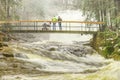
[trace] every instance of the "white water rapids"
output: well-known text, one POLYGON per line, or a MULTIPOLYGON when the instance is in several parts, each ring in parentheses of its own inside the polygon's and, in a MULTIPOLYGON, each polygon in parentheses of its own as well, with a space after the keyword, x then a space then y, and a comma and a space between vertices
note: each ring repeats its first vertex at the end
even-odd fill
POLYGON ((115 61, 111 59, 106 59, 101 56, 89 46, 85 46, 82 44, 87 42, 85 41, 89 41, 92 37, 91 35, 82 35, 82 36, 79 34, 49 34, 33 33, 27 34, 29 33, 24 34, 20 33, 21 34, 16 34, 19 39, 19 42, 13 42, 9 43, 10 48, 12 49, 15 54, 18 53, 23 55, 22 57, 15 55, 16 58, 19 59, 27 61, 32 63, 37 66, 36 67, 37 70, 47 72, 51 72, 51 74, 51 75, 42 76, 33 74, 34 75, 22 75, 24 74, 16 75, 6 75, 1 77, 2 80, 120 80, 120 63, 119 61, 115 61), (53 73, 58 73, 56 74, 52 74, 53 73))
MULTIPOLYGON (((115 61, 111 59, 109 60, 106 59, 101 56, 95 51, 90 47, 86 46, 83 45, 83 42, 75 41, 77 42, 69 43, 52 41, 44 40, 46 41, 42 41, 39 39, 43 39, 42 37, 40 38, 40 36, 46 37, 44 38, 47 39, 48 36, 44 34, 44 36, 38 33, 34 34, 30 33, 32 34, 17 34, 18 36, 22 35, 22 38, 20 38, 20 42, 18 43, 10 43, 10 47, 13 51, 15 53, 19 53, 23 55, 22 57, 15 55, 17 59, 19 59, 27 61, 33 63, 35 66, 36 64, 36 69, 40 71, 51 73, 51 75, 44 76, 34 75, 36 74, 30 75, 14 75, 2 76, 2 80, 119 80, 120 72, 120 62, 115 61), (53 73, 58 73, 56 74, 52 74, 53 73), (28 42, 23 42, 26 41, 28 42), (18 78, 20 79, 17 79, 18 78)), ((52 35, 51 33, 51 37, 52 39, 52 35)), ((54 33, 53 35, 55 36, 54 33)), ((58 39, 60 40, 59 37, 58 39)), ((75 36, 74 34, 73 36, 75 36)), ((48 39, 50 39, 49 37, 48 39)))

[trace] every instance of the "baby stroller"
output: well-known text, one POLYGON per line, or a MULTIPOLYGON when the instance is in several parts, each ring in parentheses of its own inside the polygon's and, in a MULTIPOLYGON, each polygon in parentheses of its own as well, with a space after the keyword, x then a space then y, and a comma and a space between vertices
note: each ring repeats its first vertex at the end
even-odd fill
POLYGON ((43 26, 42 30, 45 31, 49 30, 50 28, 50 24, 44 23, 43 22, 42 28, 43 26))

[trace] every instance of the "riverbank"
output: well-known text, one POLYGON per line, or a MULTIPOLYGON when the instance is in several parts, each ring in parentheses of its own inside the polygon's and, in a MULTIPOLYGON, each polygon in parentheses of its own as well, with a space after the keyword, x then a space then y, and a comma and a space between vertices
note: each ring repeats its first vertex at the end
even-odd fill
POLYGON ((93 39, 91 41, 91 46, 97 51, 99 51, 97 52, 101 54, 99 55, 105 56, 103 57, 110 59, 108 58, 113 58, 115 60, 120 60, 120 41, 119 43, 120 39, 120 34, 119 36, 120 33, 119 33, 112 31, 106 31, 104 32, 98 32, 98 33, 94 35, 93 39))

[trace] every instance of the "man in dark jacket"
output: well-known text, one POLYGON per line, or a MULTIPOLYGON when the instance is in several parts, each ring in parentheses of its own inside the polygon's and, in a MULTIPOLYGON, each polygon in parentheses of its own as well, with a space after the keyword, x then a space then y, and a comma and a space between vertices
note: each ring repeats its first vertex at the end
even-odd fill
POLYGON ((58 25, 60 30, 62 30, 62 24, 61 23, 62 19, 59 15, 58 17, 58 25))

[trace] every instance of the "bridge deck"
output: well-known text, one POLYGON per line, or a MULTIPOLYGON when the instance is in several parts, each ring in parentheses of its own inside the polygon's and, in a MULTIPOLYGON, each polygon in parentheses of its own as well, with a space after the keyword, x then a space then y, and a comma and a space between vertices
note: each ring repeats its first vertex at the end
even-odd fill
POLYGON ((59 31, 61 30, 45 30, 47 31, 43 30, 45 31, 41 30, 13 30, 9 32, 15 33, 17 32, 18 33, 74 33, 87 34, 95 34, 97 32, 95 31, 71 31, 65 30, 59 31))

